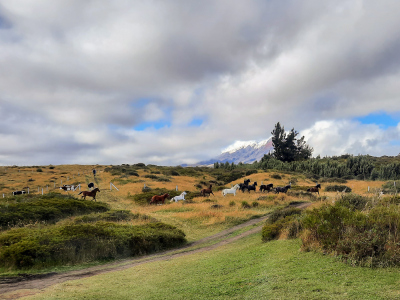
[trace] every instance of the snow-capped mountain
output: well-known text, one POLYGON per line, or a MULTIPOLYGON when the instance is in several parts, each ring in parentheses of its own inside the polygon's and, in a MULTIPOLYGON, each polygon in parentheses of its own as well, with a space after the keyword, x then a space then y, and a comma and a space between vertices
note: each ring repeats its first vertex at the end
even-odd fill
POLYGON ((273 151, 272 141, 272 137, 268 139, 259 142, 253 141, 238 141, 224 149, 220 155, 212 159, 205 161, 200 162, 195 165, 210 165, 216 162, 220 162, 224 163, 226 162, 238 164, 239 162, 246 163, 251 163, 257 160, 258 161, 266 154, 273 151))

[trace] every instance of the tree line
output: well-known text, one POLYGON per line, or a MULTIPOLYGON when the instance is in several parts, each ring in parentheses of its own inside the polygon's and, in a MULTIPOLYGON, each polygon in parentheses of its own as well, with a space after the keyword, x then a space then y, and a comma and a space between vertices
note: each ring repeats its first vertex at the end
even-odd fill
POLYGON ((396 180, 400 179, 400 162, 395 160, 383 163, 368 155, 359 155, 355 156, 347 154, 340 156, 336 156, 321 158, 319 156, 312 158, 313 148, 306 144, 304 137, 298 138, 298 132, 293 129, 286 133, 283 126, 278 122, 272 132, 272 141, 274 148, 274 152, 267 154, 258 162, 257 161, 251 164, 245 164, 241 163, 237 164, 227 162, 223 163, 214 162, 214 168, 218 169, 233 170, 238 168, 271 170, 296 172, 308 174, 318 178, 322 177, 331 178, 356 179, 363 180, 396 180))

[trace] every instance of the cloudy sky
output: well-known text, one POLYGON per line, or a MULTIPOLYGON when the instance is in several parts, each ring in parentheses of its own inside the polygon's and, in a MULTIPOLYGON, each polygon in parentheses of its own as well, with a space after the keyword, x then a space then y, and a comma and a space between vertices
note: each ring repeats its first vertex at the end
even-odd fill
POLYGON ((288 130, 294 127, 314 149, 314 156, 337 155, 344 154, 399 155, 400 149, 400 1, 320 0, 282 1, 278 0, 148 1, 115 0, 111 1, 51 0, 0 0, 0 165, 94 164, 149 163, 161 165, 175 165, 195 162, 217 156, 226 147, 238 141, 269 139, 275 123, 279 122, 288 130))

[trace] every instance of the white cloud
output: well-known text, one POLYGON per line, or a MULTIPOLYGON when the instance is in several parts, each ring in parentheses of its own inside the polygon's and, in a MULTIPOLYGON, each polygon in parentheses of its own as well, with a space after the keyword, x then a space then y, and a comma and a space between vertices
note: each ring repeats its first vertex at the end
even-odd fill
POLYGON ((345 152, 381 155, 399 153, 399 145, 389 142, 398 139, 398 131, 350 121, 357 117, 380 111, 389 113, 400 112, 400 53, 400 21, 398 14, 400 3, 392 1, 326 1, 306 0, 290 3, 279 1, 204 1, 200 2, 164 1, 147 2, 119 0, 101 3, 96 1, 0 0, 0 84, 0 164, 93 163, 127 163, 141 161, 146 163, 177 164, 202 160, 219 154, 220 150, 238 140, 262 140, 269 136, 276 122, 306 133, 311 145, 322 154, 335 155, 345 152), (134 127, 144 122, 155 122, 168 119, 172 126, 158 130, 134 131, 134 127), (203 120, 201 126, 187 126, 194 118, 203 120), (143 99, 152 99, 143 104, 143 99))
POLYGON ((314 149, 313 155, 328 156, 346 154, 368 154, 376 156, 385 155, 399 155, 399 145, 391 145, 391 142, 400 140, 400 123, 395 127, 391 127, 386 130, 374 124, 365 125, 358 122, 343 120, 331 120, 329 121, 321 121, 317 122, 310 128, 304 130, 300 133, 304 135, 309 145, 312 145, 314 149))

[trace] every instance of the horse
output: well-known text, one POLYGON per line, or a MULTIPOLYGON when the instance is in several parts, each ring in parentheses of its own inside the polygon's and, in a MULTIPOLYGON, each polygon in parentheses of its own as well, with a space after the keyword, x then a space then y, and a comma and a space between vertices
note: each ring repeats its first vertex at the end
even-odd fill
POLYGON ((74 192, 76 189, 77 188, 73 185, 64 185, 61 187, 59 188, 65 191, 73 190, 74 192))
MULTIPOLYGON (((246 188, 249 192, 250 194, 250 191, 254 191, 254 192, 256 191, 257 181, 255 181, 252 185, 248 184, 250 185, 246 186, 246 188)), ((244 188, 242 191, 244 192, 244 188)))
POLYGON ((82 194, 82 198, 86 199, 86 196, 89 196, 93 198, 92 200, 96 201, 96 193, 101 191, 97 188, 93 189, 95 190, 89 191, 83 191, 78 194, 78 195, 82 194))
POLYGON ((284 187, 279 187, 275 188, 275 193, 278 194, 281 192, 282 193, 286 193, 289 188, 290 190, 291 186, 292 185, 288 185, 284 187))
POLYGON ((236 185, 229 189, 225 189, 222 191, 222 195, 225 196, 227 194, 234 194, 235 197, 236 193, 236 192, 239 188, 239 184, 236 184, 236 185))
POLYGON ((321 185, 319 184, 315 185, 317 186, 307 189, 307 192, 312 192, 310 193, 317 192, 319 196, 319 190, 321 187, 321 185))
POLYGON ((24 193, 27 193, 23 190, 19 191, 15 191, 11 193, 15 196, 16 195, 26 194, 24 193))
POLYGON ((272 191, 273 186, 272 182, 271 184, 265 185, 261 185, 259 189, 260 192, 264 192, 265 191, 269 192, 272 191))
POLYGON ((210 194, 208 195, 213 194, 215 196, 212 191, 212 186, 211 183, 209 188, 202 189, 200 193, 202 196, 206 196, 206 194, 210 194))
POLYGON ((158 195, 154 195, 151 199, 149 204, 155 203, 156 204, 161 201, 163 205, 165 201, 165 199, 169 197, 169 194, 167 193, 165 194, 160 196, 158 195))
POLYGON ((180 200, 187 200, 183 197, 187 194, 185 191, 183 192, 178 196, 173 197, 170 201, 170 202, 174 201, 176 202, 180 200))
POLYGON ((250 194, 250 190, 256 191, 256 188, 257 182, 254 182, 253 185, 243 185, 241 189, 244 194, 244 190, 247 189, 249 192, 250 194))
POLYGON ((250 183, 250 179, 246 179, 245 181, 244 179, 244 183, 240 183, 239 185, 239 189, 243 190, 242 189, 243 187, 248 185, 250 183))

